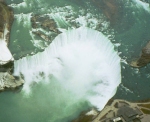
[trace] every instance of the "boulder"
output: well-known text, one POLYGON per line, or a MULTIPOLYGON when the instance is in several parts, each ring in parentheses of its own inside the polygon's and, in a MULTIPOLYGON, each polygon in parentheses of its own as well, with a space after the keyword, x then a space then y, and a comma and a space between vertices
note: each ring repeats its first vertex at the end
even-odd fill
POLYGON ((48 30, 56 33, 60 33, 58 29, 57 30, 57 25, 55 21, 53 21, 55 20, 51 18, 45 15, 46 16, 34 15, 33 15, 31 19, 32 27, 35 28, 41 27, 42 28, 46 30, 48 30))
POLYGON ((0 91, 2 91, 6 89, 15 89, 15 88, 20 86, 23 85, 24 81, 24 80, 20 78, 16 78, 7 72, 2 73, 1 71, 0 74, 0 91))

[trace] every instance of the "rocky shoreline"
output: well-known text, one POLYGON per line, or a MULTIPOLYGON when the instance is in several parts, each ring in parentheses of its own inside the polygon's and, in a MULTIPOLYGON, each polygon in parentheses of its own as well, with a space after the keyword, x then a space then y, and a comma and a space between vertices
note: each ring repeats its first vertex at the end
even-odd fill
POLYGON ((149 41, 144 48, 143 48, 139 58, 135 60, 132 61, 130 65, 134 67, 141 67, 146 66, 149 62, 150 64, 150 41, 149 41))
POLYGON ((2 91, 6 89, 15 89, 17 87, 21 86, 24 82, 24 80, 23 79, 14 77, 12 73, 13 73, 14 61, 14 59, 10 51, 7 46, 8 46, 10 37, 11 24, 12 26, 14 15, 13 17, 13 12, 10 7, 9 8, 3 0, 0 0, 0 19, 1 17, 0 24, 0 91, 2 91))

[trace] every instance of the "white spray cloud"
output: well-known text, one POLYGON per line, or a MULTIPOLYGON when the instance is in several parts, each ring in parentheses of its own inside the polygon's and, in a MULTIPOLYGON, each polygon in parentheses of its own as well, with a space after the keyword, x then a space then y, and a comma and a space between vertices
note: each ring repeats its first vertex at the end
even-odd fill
POLYGON ((73 94, 76 99, 83 99, 88 101, 94 106, 101 110, 110 98, 115 94, 117 87, 121 83, 120 64, 120 59, 118 55, 114 50, 113 44, 101 33, 92 29, 86 28, 81 27, 81 28, 70 30, 63 33, 57 36, 51 44, 51 45, 46 48, 44 52, 31 56, 26 57, 15 62, 15 68, 14 75, 18 75, 22 73, 25 79, 25 83, 23 89, 26 93, 30 93, 30 87, 32 83, 37 82, 49 82, 54 79, 63 87, 67 90, 73 94))

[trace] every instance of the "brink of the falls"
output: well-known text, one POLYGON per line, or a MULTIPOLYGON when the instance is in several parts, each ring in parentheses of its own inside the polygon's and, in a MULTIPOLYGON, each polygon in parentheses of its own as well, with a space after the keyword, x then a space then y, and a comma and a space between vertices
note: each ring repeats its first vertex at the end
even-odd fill
MULTIPOLYGON (((31 84, 35 82, 48 83, 50 84, 53 79, 69 92, 73 94, 72 98, 73 97, 77 99, 77 101, 83 99, 87 101, 92 105, 96 107, 101 110, 107 102, 116 92, 116 90, 121 81, 120 59, 116 51, 114 51, 114 47, 110 40, 101 33, 92 29, 86 28, 81 27, 81 28, 69 30, 57 36, 51 44, 46 48, 44 52, 40 52, 33 56, 28 56, 16 61, 15 62, 14 71, 14 75, 18 76, 21 74, 24 76, 25 82, 23 89, 26 93, 31 93, 31 84)), ((45 96, 40 96, 43 97, 45 96)))

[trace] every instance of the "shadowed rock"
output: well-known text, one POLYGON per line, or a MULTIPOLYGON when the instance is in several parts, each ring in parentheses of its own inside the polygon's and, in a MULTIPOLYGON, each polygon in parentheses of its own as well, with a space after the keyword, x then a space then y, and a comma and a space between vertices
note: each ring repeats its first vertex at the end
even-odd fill
POLYGON ((1 36, 3 36, 5 28, 7 28, 8 32, 9 31, 6 35, 6 40, 5 40, 8 44, 9 40, 9 36, 10 32, 9 34, 10 31, 14 16, 13 15, 13 11, 10 9, 12 8, 10 8, 5 4, 3 0, 1 0, 0 3, 0 38, 4 38, 1 36))
POLYGON ((38 15, 40 16, 36 15, 33 15, 31 19, 33 29, 34 28, 36 28, 41 27, 46 30, 52 31, 56 33, 60 33, 58 29, 57 30, 57 26, 55 22, 55 21, 47 16, 42 16, 38 15))
MULTIPOLYGON (((52 32, 55 36, 59 34, 60 33, 62 33, 56 28, 58 28, 56 22, 55 23, 54 19, 47 17, 49 16, 34 15, 33 15, 31 19, 32 27, 32 28, 36 29, 38 28, 42 28, 43 30, 52 32)), ((46 41, 51 43, 53 39, 48 35, 45 34, 39 30, 35 31, 32 32, 32 33, 37 36, 41 38, 46 41)))
POLYGON ((25 81, 20 78, 17 79, 13 76, 7 72, 2 73, 1 71, 0 73, 0 91, 2 91, 6 89, 15 89, 17 87, 21 86, 24 82, 25 81))
POLYGON ((130 65, 134 67, 142 67, 148 64, 149 62, 150 64, 150 41, 149 41, 146 46, 142 49, 142 52, 140 58, 136 60, 132 61, 130 65))

